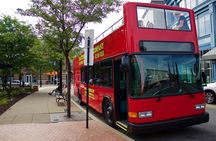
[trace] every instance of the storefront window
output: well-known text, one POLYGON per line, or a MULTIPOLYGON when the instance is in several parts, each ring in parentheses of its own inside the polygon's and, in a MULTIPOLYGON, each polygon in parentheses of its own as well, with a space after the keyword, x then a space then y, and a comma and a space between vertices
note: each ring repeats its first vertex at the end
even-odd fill
POLYGON ((206 12, 198 16, 198 23, 199 35, 198 33, 199 37, 200 37, 208 35, 211 33, 211 27, 210 16, 208 12, 206 12))
POLYGON ((179 2, 179 6, 183 8, 187 8, 192 9, 198 5, 203 3, 205 0, 182 0, 179 2))
POLYGON ((204 2, 206 0, 197 0, 197 3, 198 5, 204 2))
POLYGON ((179 2, 179 6, 183 8, 185 8, 186 7, 185 0, 183 0, 179 2))

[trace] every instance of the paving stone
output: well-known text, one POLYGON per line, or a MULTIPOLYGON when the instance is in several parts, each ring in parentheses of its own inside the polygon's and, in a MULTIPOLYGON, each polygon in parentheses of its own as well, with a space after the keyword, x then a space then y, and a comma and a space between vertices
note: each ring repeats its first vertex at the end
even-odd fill
POLYGON ((86 117, 85 113, 80 110, 77 106, 71 103, 71 118, 67 118, 67 116, 64 112, 64 102, 57 104, 55 100, 55 96, 47 95, 56 87, 50 86, 41 89, 37 92, 26 97, 19 101, 3 114, 0 117, 0 141, 78 141, 121 141, 129 139, 124 136, 118 134, 112 129, 106 125, 101 124, 95 120, 89 119, 89 129, 86 129, 86 117), (14 122, 16 124, 10 124, 14 122))
POLYGON ((89 129, 85 129, 85 121, 79 121, 63 122, 59 123, 39 124, 21 124, 1 125, 0 128, 0 140, 5 141, 123 141, 128 140, 123 137, 115 133, 111 130, 105 126, 101 125, 95 121, 91 120, 89 123, 89 129))
POLYGON ((47 113, 43 114, 34 114, 33 116, 32 123, 49 123, 50 121, 50 114, 45 114, 47 113))

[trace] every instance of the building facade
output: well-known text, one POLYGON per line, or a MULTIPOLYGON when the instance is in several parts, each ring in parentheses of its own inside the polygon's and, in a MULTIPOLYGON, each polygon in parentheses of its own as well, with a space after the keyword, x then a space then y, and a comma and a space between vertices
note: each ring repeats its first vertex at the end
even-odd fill
POLYGON ((208 83, 214 81, 216 81, 216 48, 215 50, 216 44, 216 0, 165 0, 165 4, 173 6, 177 6, 185 8, 193 9, 195 13, 195 16, 197 31, 200 54, 202 57, 202 71, 204 71, 207 76, 207 81, 208 83), (213 51, 213 48, 215 53, 215 57, 209 59, 205 59, 205 57, 209 51, 213 51))

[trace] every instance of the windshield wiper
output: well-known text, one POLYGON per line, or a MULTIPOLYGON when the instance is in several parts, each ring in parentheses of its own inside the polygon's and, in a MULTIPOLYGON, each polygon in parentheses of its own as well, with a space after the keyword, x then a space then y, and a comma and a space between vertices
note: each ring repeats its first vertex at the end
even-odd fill
POLYGON ((157 94, 162 94, 160 92, 170 87, 164 87, 164 88, 159 90, 152 94, 154 96, 158 95, 156 98, 158 98, 156 100, 157 102, 161 101, 161 95, 160 95, 157 94))
POLYGON ((159 94, 160 94, 160 92, 170 87, 165 87, 161 89, 160 89, 151 95, 155 96, 159 94))

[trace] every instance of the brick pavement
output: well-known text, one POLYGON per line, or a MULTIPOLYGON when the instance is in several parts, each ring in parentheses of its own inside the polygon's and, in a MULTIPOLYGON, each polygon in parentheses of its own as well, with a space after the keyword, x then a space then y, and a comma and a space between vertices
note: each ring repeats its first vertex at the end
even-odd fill
POLYGON ((19 124, 1 125, 0 128, 0 140, 5 141, 58 141, 123 141, 127 140, 127 139, 115 133, 107 127, 104 127, 106 126, 100 124, 93 120, 92 119, 89 123, 89 129, 85 129, 85 121, 59 122, 61 123, 40 124, 19 124))
MULTIPOLYGON (((42 87, 40 91, 34 93, 24 98, 19 101, 4 113, 0 116, 0 124, 10 124, 29 123, 43 123, 56 122, 53 120, 53 116, 56 117, 55 114, 59 115, 60 114, 64 114, 64 110, 65 106, 64 105, 64 101, 61 100, 59 105, 56 103, 55 96, 51 96, 47 94, 52 91, 56 86, 46 86, 42 87)), ((71 108, 72 112, 81 112, 81 110, 72 103, 71 104, 71 108)), ((59 119, 60 122, 63 119, 59 119)), ((65 120, 67 120, 66 117, 65 120)))
POLYGON ((61 105, 63 104, 57 105, 55 97, 47 94, 49 92, 55 87, 50 86, 46 87, 43 87, 40 91, 26 97, 21 100, 14 105, 8 110, 0 116, 0 141, 45 141, 49 140, 56 141, 77 141, 75 140, 83 141, 87 140, 96 141, 115 141, 132 140, 121 133, 119 133, 115 130, 104 124, 94 119, 89 121, 89 129, 85 129, 85 115, 73 102, 71 108, 72 118, 68 119, 65 113, 63 113, 65 106, 61 105))

